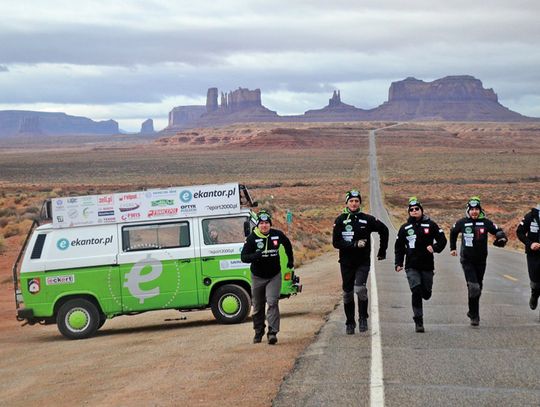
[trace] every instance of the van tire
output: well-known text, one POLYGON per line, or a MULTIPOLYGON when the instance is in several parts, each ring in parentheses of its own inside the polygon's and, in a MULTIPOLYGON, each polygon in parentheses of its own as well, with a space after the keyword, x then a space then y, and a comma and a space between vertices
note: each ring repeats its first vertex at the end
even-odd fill
POLYGON ((104 325, 107 320, 107 316, 105 314, 101 314, 100 316, 100 320, 98 326, 98 330, 104 325))
POLYGON ((213 314, 217 321, 223 324, 233 324, 243 322, 247 317, 250 311, 251 301, 250 297, 247 291, 239 285, 227 284, 218 288, 212 296, 211 303, 211 309, 213 314))
POLYGON ((82 339, 87 338, 95 334, 100 325, 100 314, 95 304, 85 299, 79 298, 69 300, 60 307, 57 314, 57 325, 61 334, 70 339, 82 339))

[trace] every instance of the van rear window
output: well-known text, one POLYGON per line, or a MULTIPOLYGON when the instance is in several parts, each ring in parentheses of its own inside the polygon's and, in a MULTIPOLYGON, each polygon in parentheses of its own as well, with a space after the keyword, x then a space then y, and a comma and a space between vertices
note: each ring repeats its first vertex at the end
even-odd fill
POLYGON ((124 226, 122 229, 122 239, 123 251, 134 251, 172 248, 189 247, 191 243, 189 226, 189 222, 172 222, 170 223, 150 224, 131 226, 124 226))
POLYGON ((43 249, 45 241, 47 235, 45 234, 39 234, 36 239, 36 241, 31 254, 31 259, 40 259, 43 249))

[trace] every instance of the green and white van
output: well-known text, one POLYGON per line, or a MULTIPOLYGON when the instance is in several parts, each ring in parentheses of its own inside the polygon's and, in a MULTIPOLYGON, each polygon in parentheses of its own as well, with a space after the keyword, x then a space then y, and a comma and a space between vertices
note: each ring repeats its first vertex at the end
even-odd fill
MULTIPOLYGON (((245 320, 250 310, 250 266, 240 261, 240 253, 246 236, 254 225, 250 208, 253 204, 246 188, 238 184, 223 184, 173 188, 125 193, 52 199, 45 204, 45 218, 51 219, 53 223, 44 224, 30 232, 13 269, 17 315, 17 319, 33 325, 56 323, 60 332, 68 338, 77 339, 91 337, 108 319, 121 315, 130 315, 153 310, 176 309, 181 311, 211 308, 214 316, 221 324, 239 323, 245 320)), ((282 297, 287 297, 300 291, 299 278, 286 265, 286 255, 282 254, 282 297)))

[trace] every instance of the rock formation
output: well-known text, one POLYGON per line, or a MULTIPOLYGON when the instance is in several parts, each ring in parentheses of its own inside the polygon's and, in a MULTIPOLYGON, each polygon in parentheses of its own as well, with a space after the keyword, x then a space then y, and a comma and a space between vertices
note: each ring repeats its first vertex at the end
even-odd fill
POLYGON ((370 116, 378 120, 398 120, 402 121, 413 120, 479 121, 522 121, 530 119, 503 106, 498 102, 498 98, 493 89, 484 89, 481 81, 471 76, 465 75, 461 76, 450 76, 430 82, 426 82, 410 77, 398 82, 393 82, 390 87, 388 101, 377 108, 372 110, 370 116))
POLYGON ((329 99, 329 102, 328 107, 332 108, 337 107, 342 103, 341 101, 340 92, 339 90, 335 91, 334 89, 332 98, 329 99))
POLYGON ((262 107, 261 98, 261 93, 260 89, 251 90, 244 88, 239 88, 236 90, 228 93, 226 109, 230 111, 235 111, 252 108, 257 108, 262 107))
POLYGON ((39 135, 43 133, 42 129, 40 127, 40 120, 39 116, 27 116, 22 118, 21 118, 19 127, 18 134, 31 135, 39 135))
POLYGON ((218 109, 218 101, 217 103, 218 95, 218 89, 216 88, 209 88, 207 92, 206 107, 207 112, 212 112, 218 109))
POLYGON ((498 102, 497 96, 492 89, 484 89, 481 81, 471 76, 464 75, 462 76, 450 76, 430 82, 426 82, 410 77, 398 82, 394 82, 390 85, 388 102, 403 100, 423 100, 446 101, 453 100, 457 101, 480 100, 498 102))
POLYGON ((107 135, 118 134, 119 130, 117 122, 113 120, 101 121, 97 122, 85 117, 73 116, 61 113, 12 110, 0 111, 0 137, 7 137, 16 136, 20 134, 30 135, 107 135))
POLYGON ((169 112, 169 117, 167 129, 172 128, 184 128, 195 127, 194 125, 197 121, 203 114, 207 112, 207 106, 190 105, 192 106, 180 106, 173 108, 171 112, 169 112))
POLYGON ((321 109, 307 110, 302 117, 302 121, 355 121, 362 120, 365 115, 366 111, 342 102, 340 92, 339 90, 334 90, 333 95, 329 100, 329 104, 321 109))
POLYGON ((183 106, 175 107, 169 114, 169 124, 163 131, 166 135, 182 129, 198 127, 207 127, 217 125, 228 124, 236 122, 250 122, 275 121, 280 119, 277 113, 268 109, 262 105, 260 89, 251 90, 239 87, 237 90, 226 93, 221 92, 220 105, 217 105, 218 93, 218 88, 209 88, 207 92, 206 106, 183 106))
POLYGON ((145 135, 150 135, 155 133, 153 120, 151 119, 146 119, 141 125, 141 127, 140 134, 145 135))
POLYGON ((176 107, 170 114, 169 125, 166 130, 172 133, 176 130, 197 127, 207 127, 238 122, 281 122, 378 121, 443 120, 450 121, 499 121, 503 122, 536 121, 540 119, 527 117, 512 111, 500 104, 496 93, 491 89, 485 89, 480 80, 468 75, 450 76, 430 82, 426 82, 411 77, 391 83, 388 100, 376 108, 365 110, 342 102, 340 90, 334 90, 327 106, 320 109, 308 110, 302 115, 280 116, 262 105, 260 89, 251 90, 243 88, 227 93, 221 92, 220 105, 217 107, 218 91, 216 87, 208 89, 206 106, 198 106, 203 111, 199 110, 189 116, 185 113, 181 118, 178 112, 186 113, 181 109, 195 109, 197 106, 176 107))

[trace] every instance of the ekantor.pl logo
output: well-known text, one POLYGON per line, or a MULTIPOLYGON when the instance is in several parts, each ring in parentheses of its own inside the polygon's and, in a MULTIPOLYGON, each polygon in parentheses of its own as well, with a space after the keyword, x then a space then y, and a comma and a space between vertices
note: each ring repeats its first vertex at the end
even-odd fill
POLYGON ((182 202, 186 203, 190 202, 192 198, 192 194, 191 191, 187 190, 184 190, 180 192, 179 197, 182 202))
POLYGON ((56 245, 59 250, 67 250, 70 244, 68 240, 64 238, 62 238, 58 240, 56 245))

